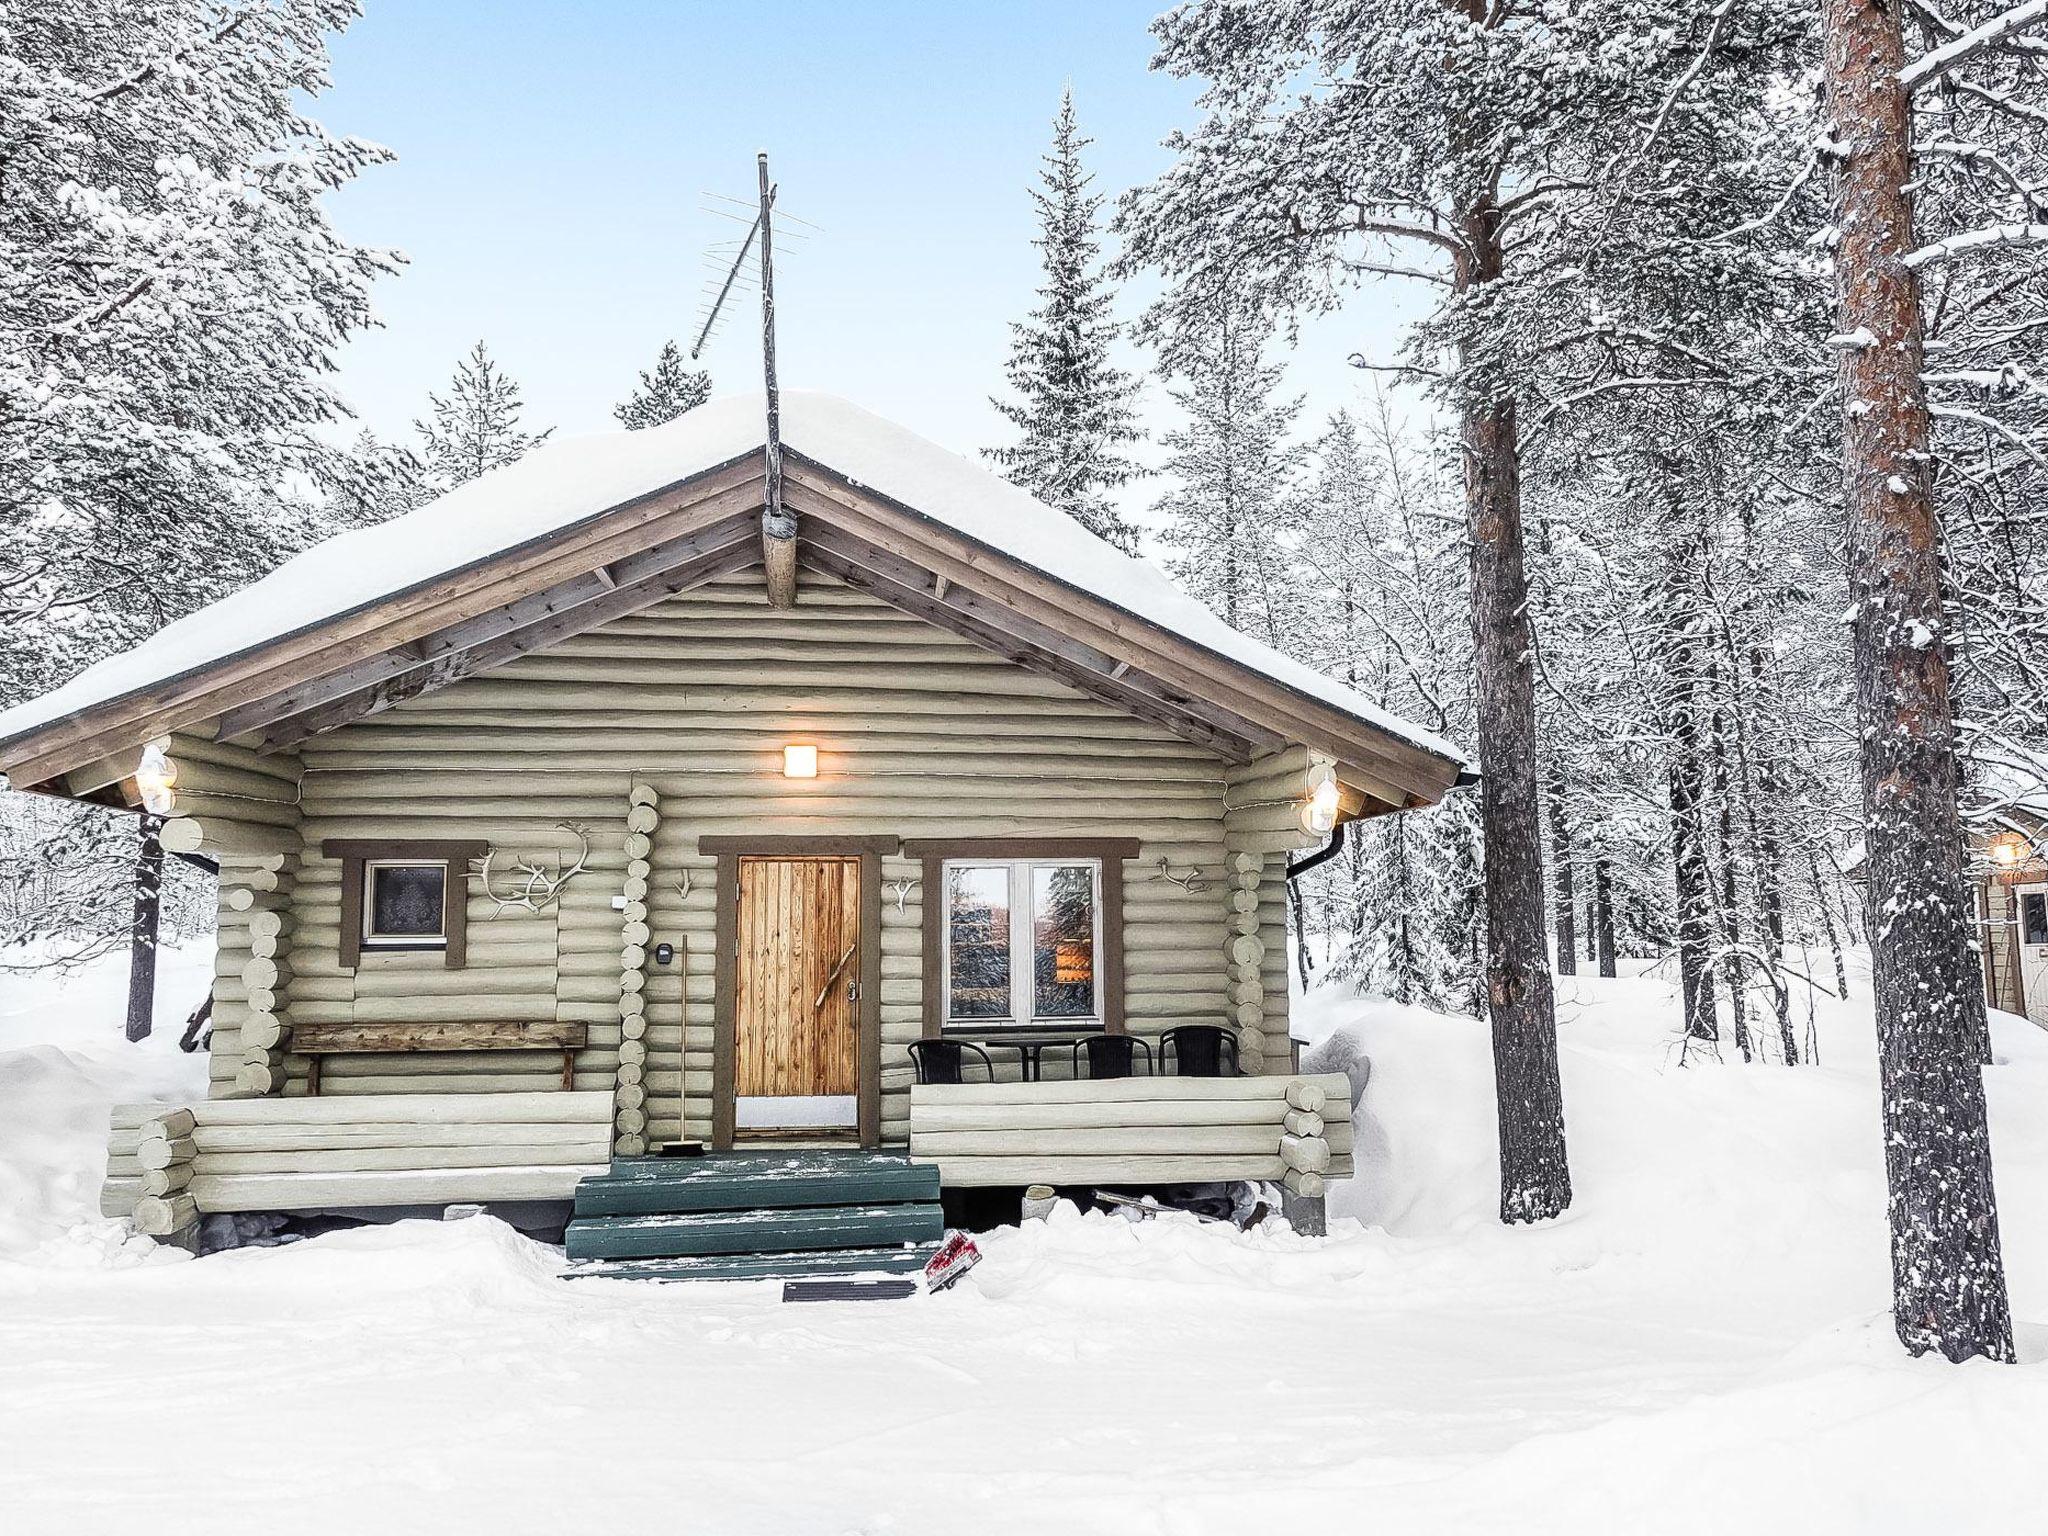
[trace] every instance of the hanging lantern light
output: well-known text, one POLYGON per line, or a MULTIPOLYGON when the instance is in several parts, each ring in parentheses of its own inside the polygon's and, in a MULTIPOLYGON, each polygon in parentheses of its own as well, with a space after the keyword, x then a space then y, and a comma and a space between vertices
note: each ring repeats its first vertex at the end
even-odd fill
POLYGON ((1339 805, 1339 790, 1335 778, 1330 778, 1317 785, 1303 806, 1302 820, 1306 831, 1325 836, 1335 829, 1339 805))
POLYGON ((144 748, 135 774, 135 778, 143 809, 153 815, 163 816, 172 813, 176 803, 175 786, 178 776, 177 767, 158 743, 152 743, 144 748))

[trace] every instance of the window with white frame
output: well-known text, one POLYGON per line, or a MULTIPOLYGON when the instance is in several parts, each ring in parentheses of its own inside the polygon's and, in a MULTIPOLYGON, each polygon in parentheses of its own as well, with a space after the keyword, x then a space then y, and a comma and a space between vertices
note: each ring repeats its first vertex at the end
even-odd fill
POLYGON ((1084 1026, 1102 1018, 1097 960, 1102 938, 1101 865, 1094 859, 1049 858, 1010 860, 949 859, 944 866, 944 962, 946 1020, 951 1024, 1084 1026))
POLYGON ((363 868, 362 943, 365 948, 406 949, 435 949, 447 946, 446 913, 448 866, 445 861, 366 860, 363 868))

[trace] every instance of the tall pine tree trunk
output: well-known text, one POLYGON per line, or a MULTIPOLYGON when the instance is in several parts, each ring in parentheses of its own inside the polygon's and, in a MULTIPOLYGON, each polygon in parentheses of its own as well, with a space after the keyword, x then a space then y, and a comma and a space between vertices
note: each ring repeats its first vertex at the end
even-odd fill
POLYGON ((1613 979, 1617 974, 1611 867, 1605 856, 1595 860, 1593 875, 1594 882, 1593 921, 1596 954, 1599 976, 1613 979))
POLYGON ((1548 788, 1555 898, 1556 964, 1561 975, 1577 975, 1577 909, 1571 840, 1565 798, 1561 784, 1553 777, 1548 788))
POLYGON ((1833 909, 1823 884, 1816 859, 1809 853, 1808 867, 1817 911, 1821 919, 1825 938, 1830 950, 1838 998, 1846 1000, 1848 996, 1846 969, 1842 943, 1833 920, 1833 909))
POLYGON ((165 818, 145 812, 138 816, 139 840, 133 875, 134 898, 131 923, 130 972, 125 1025, 126 1039, 138 1042, 152 1032, 164 858, 159 836, 165 818))
POLYGON ((1753 1049, 1747 1019, 1747 996, 1744 982, 1737 860, 1725 709, 1715 712, 1712 735, 1713 787, 1717 803, 1717 840, 1720 863, 1719 916, 1722 945, 1724 982, 1729 996, 1732 1032, 1744 1063, 1753 1061, 1753 1049))
POLYGON ((1678 953, 1685 1038, 1710 1041, 1718 1038, 1718 1023, 1710 968, 1712 899, 1703 825, 1705 786, 1697 717, 1698 643, 1687 602, 1681 599, 1688 563, 1704 557, 1689 540, 1681 540, 1671 550, 1666 592, 1667 658, 1669 677, 1667 700, 1668 767, 1667 771, 1678 953))
MULTIPOLYGON (((1799 1064, 1798 1045, 1791 1018, 1791 994, 1783 966, 1785 941, 1783 852, 1777 814, 1783 798, 1783 774, 1776 757, 1768 752, 1763 754, 1749 810, 1764 947, 1773 989, 1774 1012, 1784 1064, 1799 1064)), ((1767 658, 1763 647, 1753 647, 1749 658, 1753 698, 1760 698, 1767 674, 1767 658)))
POLYGON ((1963 879, 1957 773, 1939 587, 1939 538, 1931 491, 1931 429, 1922 379, 1923 337, 1918 289, 1902 258, 1914 247, 1910 101, 1898 78, 1904 59, 1899 7, 1888 0, 1825 0, 1825 77, 1838 155, 1835 274, 1844 410, 1844 481, 1855 675, 1872 914, 1871 941, 1893 1264, 1895 1327, 1909 1352, 2013 1360, 2014 1342, 2001 1256, 1982 1074, 1982 1006, 1971 958, 1963 879))
MULTIPOLYGON (((1485 994, 1495 1066, 1503 1222, 1535 1221, 1558 1215, 1570 1204, 1571 1184, 1567 1160, 1549 951, 1544 928, 1544 891, 1537 778, 1535 688, 1520 496, 1518 435, 1514 402, 1468 375, 1461 421, 1469 541, 1485 907, 1485 994)), ((1464 293, 1500 278, 1502 267, 1498 207, 1490 196, 1479 199, 1462 223, 1457 287, 1464 293)))

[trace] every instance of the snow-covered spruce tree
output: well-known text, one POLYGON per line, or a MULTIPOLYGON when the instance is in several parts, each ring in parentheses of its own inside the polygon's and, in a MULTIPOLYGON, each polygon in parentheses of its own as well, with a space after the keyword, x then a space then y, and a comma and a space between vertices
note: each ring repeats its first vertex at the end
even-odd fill
POLYGON ((524 407, 519 387, 490 357, 482 340, 459 362, 446 396, 429 394, 431 420, 415 420, 430 484, 437 493, 451 490, 490 471, 513 463, 552 434, 552 428, 530 434, 520 425, 524 407))
POLYGON ((653 369, 640 372, 638 384, 629 398, 614 408, 614 417, 628 430, 639 430, 665 424, 708 400, 712 387, 709 371, 688 369, 676 343, 672 340, 665 342, 653 369))
POLYGON ((1177 580, 1233 627, 1284 647, 1301 617, 1296 536, 1300 511, 1298 479, 1305 455, 1289 438, 1301 403, 1299 397, 1280 396, 1281 368, 1265 358, 1274 326, 1255 297, 1230 289, 1214 300, 1184 309, 1169 306, 1160 323, 1162 358, 1171 372, 1170 394, 1187 419, 1161 439, 1169 454, 1162 472, 1173 486, 1154 506, 1164 521, 1163 539, 1175 552, 1168 567, 1177 580))
POLYGON ((1138 467, 1119 450, 1141 438, 1134 407, 1139 382, 1112 362, 1110 352, 1119 330, 1111 314, 1113 294, 1099 266, 1098 216, 1104 198, 1088 190, 1094 177, 1082 168, 1081 153, 1092 141, 1080 134, 1070 91, 1064 94, 1038 188, 1032 191, 1044 277, 1037 304, 1024 321, 1014 323, 1006 376, 1015 398, 992 401, 1022 434, 1015 444, 983 450, 1011 481, 1127 552, 1136 553, 1136 532, 1120 515, 1107 493, 1131 481, 1138 467))
POLYGON ((1825 77, 1836 168, 1835 274, 1854 659, 1873 926, 1871 933, 1898 1335, 1910 1352, 2013 1360, 2014 1342, 2001 1256, 1984 1089, 1982 1002, 1964 902, 1958 786, 1942 608, 1940 539, 1932 488, 1933 439, 1924 371, 1924 327, 1918 271, 1960 254, 2018 243, 2003 227, 1963 231, 1924 247, 1916 234, 1911 94, 1917 77, 1953 74, 1976 49, 1961 45, 1917 71, 1908 69, 1899 10, 1872 0, 1826 0, 1825 77))
POLYGON ((1207 80, 1199 125, 1170 139, 1177 161, 1155 184, 1130 196, 1119 216, 1129 259, 1157 264, 1188 297, 1225 280, 1255 282, 1281 302, 1330 305, 1359 275, 1392 274, 1436 285, 1444 301, 1416 330, 1411 351, 1459 422, 1464 452, 1485 859, 1487 1006, 1494 1037, 1504 1221, 1538 1220, 1561 1212, 1570 1200, 1545 914, 1532 645, 1524 564, 1517 395, 1541 336, 1497 322, 1504 294, 1554 269, 1554 204, 1619 168, 1697 52, 1670 12, 1614 0, 1563 8, 1518 0, 1302 0, 1253 7, 1224 0, 1191 0, 1156 22, 1159 68, 1207 80))

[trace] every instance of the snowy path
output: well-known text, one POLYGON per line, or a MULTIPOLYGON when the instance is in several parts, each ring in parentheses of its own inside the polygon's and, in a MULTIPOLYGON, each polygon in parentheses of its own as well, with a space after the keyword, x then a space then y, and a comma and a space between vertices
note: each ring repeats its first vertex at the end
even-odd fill
MULTIPOLYGON (((1477 1026, 1376 1005, 1322 1002, 1322 1023, 1355 1018, 1374 1051, 1372 1163, 1348 1199, 1379 1226, 1347 1225, 1327 1244, 1171 1222, 1074 1217, 990 1238, 988 1261, 955 1293, 898 1304, 779 1306, 770 1287, 642 1287, 554 1279, 556 1255, 487 1220, 340 1233, 306 1244, 140 1268, 53 1267, 98 1252, 92 1227, 0 1269, 0 1529, 15 1533, 156 1531, 593 1530, 614 1524, 676 1532, 1049 1532, 2022 1530, 2048 1505, 2048 1327, 2048 1041, 2016 1034, 1992 1084, 2008 1250, 2028 1365, 1949 1367, 1904 1359, 1888 1329, 1873 1086, 1849 1017, 1822 1019, 1837 1063, 1818 1069, 1668 1069, 1657 1036, 1662 988, 1634 981, 1567 1011, 1565 1070, 1580 1198, 1564 1222, 1514 1233, 1492 1223, 1486 1054, 1477 1026)), ((0 1055, 0 1150, 7 1148, 6 1062, 0 1055)))

